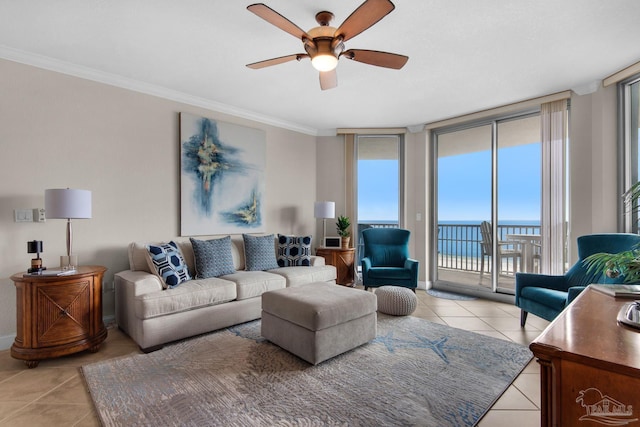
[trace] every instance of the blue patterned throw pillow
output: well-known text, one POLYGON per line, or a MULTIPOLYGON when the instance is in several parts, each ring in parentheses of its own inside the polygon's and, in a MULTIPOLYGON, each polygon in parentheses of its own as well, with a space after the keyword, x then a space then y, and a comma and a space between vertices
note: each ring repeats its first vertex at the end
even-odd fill
POLYGON ((180 251, 176 243, 172 241, 166 244, 154 245, 148 245, 147 249, 150 256, 151 264, 157 275, 162 279, 164 288, 173 288, 184 282, 191 280, 188 268, 180 251))
POLYGON ((280 267, 295 266, 310 266, 311 246, 312 236, 287 236, 278 234, 278 251, 277 262, 280 267))
POLYGON ((275 237, 273 234, 265 236, 255 236, 243 234, 246 268, 247 271, 261 271, 278 268, 278 265, 275 254, 275 237))
POLYGON ((204 241, 190 238, 194 253, 196 274, 196 278, 201 279, 216 277, 228 274, 232 274, 236 272, 233 262, 232 251, 232 244, 230 236, 223 238, 215 239, 204 241))

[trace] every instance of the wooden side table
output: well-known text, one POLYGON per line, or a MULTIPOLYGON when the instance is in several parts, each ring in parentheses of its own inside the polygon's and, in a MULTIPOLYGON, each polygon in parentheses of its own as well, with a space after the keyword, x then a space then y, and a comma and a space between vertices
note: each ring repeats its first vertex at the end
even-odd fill
POLYGON ((563 311, 556 318, 529 346, 540 365, 541 395, 541 426, 558 426, 637 425, 640 413, 640 331, 617 323, 617 316, 620 309, 633 299, 617 299, 588 287, 563 311))
POLYGON ((60 276, 49 276, 27 275, 23 273, 15 274, 11 278, 16 287, 17 319, 17 331, 15 341, 11 348, 11 356, 24 361, 29 368, 35 368, 42 359, 59 357, 88 349, 93 352, 97 351, 108 335, 102 317, 102 277, 107 268, 100 266, 80 266, 75 274, 60 276))
POLYGON ((337 277, 336 282, 341 285, 350 286, 354 286, 355 283, 354 278, 354 272, 355 248, 316 248, 316 255, 324 257, 326 264, 335 266, 337 270, 337 277))

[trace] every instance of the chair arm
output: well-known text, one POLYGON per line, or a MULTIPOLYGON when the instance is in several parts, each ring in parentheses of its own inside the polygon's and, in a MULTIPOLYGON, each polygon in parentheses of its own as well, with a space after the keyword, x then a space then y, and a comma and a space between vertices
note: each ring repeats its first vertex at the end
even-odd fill
POLYGON ((522 246, 522 242, 518 240, 506 240, 502 241, 498 241, 497 244, 500 246, 514 246, 515 248, 519 248, 522 246))
POLYGON ((417 260, 413 259, 406 259, 404 263, 404 268, 407 269, 411 270, 412 274, 416 275, 416 277, 418 273, 419 263, 417 260))
POLYGON ((587 286, 573 286, 568 289, 567 305, 571 303, 586 287, 587 286))
POLYGON ((372 265, 371 266, 371 261, 368 257, 364 257, 363 259, 362 257, 361 263, 362 271, 363 275, 365 275, 367 271, 371 269, 372 265))
POLYGON ((526 287, 538 287, 562 291, 566 292, 569 287, 565 276, 558 276, 530 273, 516 273, 516 278, 515 282, 516 290, 516 300, 520 294, 522 289, 526 287))

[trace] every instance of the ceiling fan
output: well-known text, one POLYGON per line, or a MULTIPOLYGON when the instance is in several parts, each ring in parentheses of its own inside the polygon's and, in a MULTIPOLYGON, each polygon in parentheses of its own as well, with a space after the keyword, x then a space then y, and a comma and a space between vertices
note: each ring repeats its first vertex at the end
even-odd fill
POLYGON ((392 11, 396 7, 390 0, 366 0, 337 28, 328 25, 334 16, 332 12, 324 11, 317 13, 315 18, 319 25, 306 32, 277 12, 262 3, 253 4, 247 7, 248 10, 270 23, 301 40, 306 52, 279 57, 248 64, 247 68, 258 69, 284 63, 295 59, 299 61, 305 58, 310 58, 312 64, 320 73, 320 85, 322 90, 330 89, 337 86, 337 74, 335 69, 341 57, 371 65, 394 69, 401 69, 408 60, 407 56, 386 52, 371 50, 353 49, 345 50, 344 43, 374 25, 392 11))

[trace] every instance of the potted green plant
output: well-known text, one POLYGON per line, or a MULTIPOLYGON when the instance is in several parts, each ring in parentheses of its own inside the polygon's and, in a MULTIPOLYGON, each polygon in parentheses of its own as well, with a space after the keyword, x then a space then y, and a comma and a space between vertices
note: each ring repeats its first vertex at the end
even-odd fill
MULTIPOLYGON (((636 283, 640 282, 640 245, 628 251, 621 252, 616 254, 604 253, 597 253, 587 257, 584 262, 588 265, 588 271, 598 270, 603 272, 607 277, 614 278, 624 275, 624 283, 636 283)), ((640 181, 633 185, 622 195, 625 206, 631 213, 639 213, 640 189, 640 181)))
POLYGON ((350 233, 349 228, 351 224, 349 217, 340 215, 342 216, 338 216, 336 224, 338 234, 341 238, 341 244, 342 248, 348 248, 350 241, 350 233))

